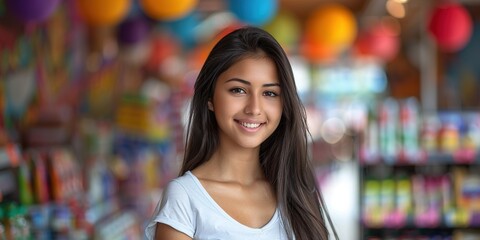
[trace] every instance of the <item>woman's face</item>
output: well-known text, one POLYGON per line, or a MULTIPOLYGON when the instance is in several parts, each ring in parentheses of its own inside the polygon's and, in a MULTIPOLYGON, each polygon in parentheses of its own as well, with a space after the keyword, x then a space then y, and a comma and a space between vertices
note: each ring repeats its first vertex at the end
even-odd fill
POLYGON ((228 144, 235 147, 250 148, 256 148, 274 132, 280 121, 282 113, 282 106, 280 82, 278 78, 275 64, 270 58, 264 57, 248 57, 237 62, 219 76, 216 83, 213 98, 209 103, 209 109, 214 112, 219 128, 220 141, 222 145, 228 144))

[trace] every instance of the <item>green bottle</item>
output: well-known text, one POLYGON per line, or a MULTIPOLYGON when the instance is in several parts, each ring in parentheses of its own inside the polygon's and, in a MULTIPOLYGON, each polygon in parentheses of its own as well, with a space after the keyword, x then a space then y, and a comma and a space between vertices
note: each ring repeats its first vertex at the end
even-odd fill
POLYGON ((23 204, 29 205, 33 203, 33 193, 31 183, 31 171, 29 167, 29 160, 28 158, 24 158, 22 162, 20 164, 18 168, 18 179, 19 193, 20 203, 23 204))
POLYGON ((19 205, 15 203, 11 203, 8 207, 8 220, 10 228, 10 235, 12 240, 30 240, 31 238, 31 233, 30 224, 27 220, 25 216, 26 216, 26 209, 23 205, 19 205))
POLYGON ((15 220, 18 214, 17 204, 15 203, 11 203, 8 205, 7 219, 6 219, 8 226, 9 233, 8 235, 10 240, 20 240, 21 238, 21 231, 16 224, 16 220, 15 220))
POLYGON ((5 216, 3 208, 0 207, 0 240, 6 240, 6 230, 4 224, 3 226, 4 219, 5 221, 5 216))

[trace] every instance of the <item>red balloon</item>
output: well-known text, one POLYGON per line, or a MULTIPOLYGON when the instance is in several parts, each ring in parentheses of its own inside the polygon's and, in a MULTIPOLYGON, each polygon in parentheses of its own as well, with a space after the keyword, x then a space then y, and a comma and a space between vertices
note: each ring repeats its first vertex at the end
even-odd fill
POLYGON ((472 34, 472 20, 467 10, 462 5, 451 2, 447 2, 442 4, 437 5, 434 9, 428 24, 428 30, 434 37, 439 48, 444 51, 453 52, 460 50, 468 43, 472 34))
POLYGON ((176 54, 180 51, 180 47, 177 41, 172 37, 168 35, 158 35, 152 39, 150 55, 149 56, 145 68, 152 71, 157 71, 162 63, 168 58, 176 54))
POLYGON ((367 55, 374 56, 380 59, 387 61, 392 60, 397 54, 399 50, 399 39, 398 32, 394 30, 391 26, 380 22, 360 34, 355 44, 354 48, 356 53, 360 55, 367 55))

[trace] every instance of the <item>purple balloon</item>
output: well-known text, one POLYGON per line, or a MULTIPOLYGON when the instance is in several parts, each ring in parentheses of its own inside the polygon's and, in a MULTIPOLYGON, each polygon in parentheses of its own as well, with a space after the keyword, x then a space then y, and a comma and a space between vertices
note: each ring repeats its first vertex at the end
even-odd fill
POLYGON ((149 31, 149 27, 147 21, 140 17, 135 17, 127 19, 118 26, 117 33, 118 41, 123 44, 130 45, 135 44, 142 40, 147 36, 149 31))
POLYGON ((5 4, 6 4, 7 13, 10 12, 14 16, 20 20, 26 22, 40 22, 46 20, 55 10, 59 4, 60 0, 6 0, 5 4))

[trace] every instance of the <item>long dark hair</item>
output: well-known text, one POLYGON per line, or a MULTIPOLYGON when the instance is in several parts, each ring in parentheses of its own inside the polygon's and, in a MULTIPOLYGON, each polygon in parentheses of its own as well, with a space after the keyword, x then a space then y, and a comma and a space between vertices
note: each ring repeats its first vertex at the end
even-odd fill
POLYGON ((279 125, 272 135, 263 142, 260 147, 260 160, 263 171, 267 179, 274 189, 281 214, 289 239, 294 235, 297 240, 318 239, 327 240, 329 235, 325 219, 327 218, 337 239, 337 235, 334 229, 317 185, 309 158, 307 141, 309 134, 306 121, 306 113, 296 89, 293 73, 287 56, 276 40, 267 32, 259 28, 247 26, 236 30, 223 37, 214 47, 207 58, 197 78, 194 88, 194 94, 190 107, 190 116, 188 124, 186 149, 183 164, 180 175, 199 166, 210 158, 219 145, 218 127, 214 114, 207 109, 207 102, 213 97, 215 84, 220 74, 224 72, 235 63, 244 58, 264 54, 275 62, 282 92, 283 111, 279 125))

